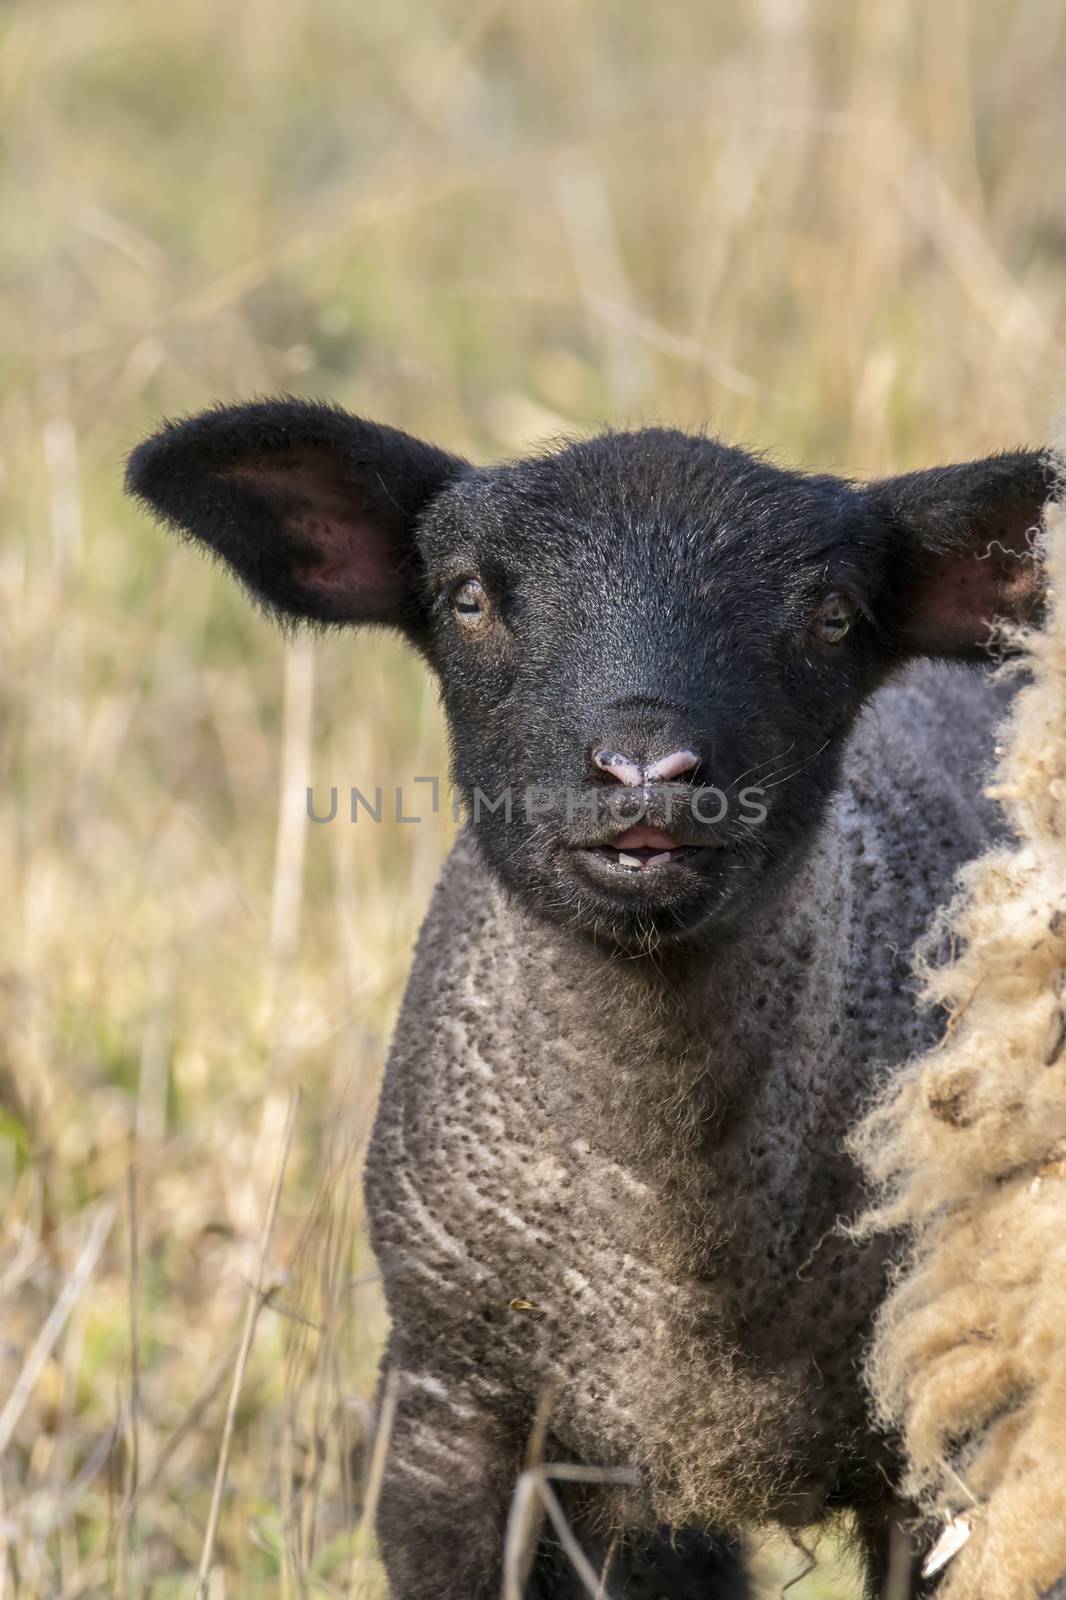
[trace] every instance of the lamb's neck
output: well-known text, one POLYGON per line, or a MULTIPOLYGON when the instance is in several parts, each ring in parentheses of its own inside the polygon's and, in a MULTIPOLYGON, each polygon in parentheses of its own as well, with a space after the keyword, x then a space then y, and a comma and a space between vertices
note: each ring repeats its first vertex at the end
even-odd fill
POLYGON ((681 962, 636 970, 632 962, 611 967, 609 1009, 600 1009, 601 1048, 595 1052, 589 1141, 606 1158, 622 1158, 631 1176, 644 1186, 645 1202, 633 1219, 634 1248, 662 1264, 678 1281, 713 1282, 724 1272, 736 1239, 748 1249, 761 1230, 779 1229, 784 1214, 792 1219, 785 1230, 801 1257, 832 1221, 836 1204, 847 1210, 854 1179, 842 1147, 844 1127, 850 1119, 846 1036, 848 907, 840 838, 828 829, 790 883, 734 937, 681 962), (782 1102, 790 1105, 790 1156, 767 1163, 767 1131, 776 1127, 782 1102), (828 1218, 811 1202, 812 1185, 834 1196, 828 1218))
POLYGON ((850 924, 844 853, 848 845, 838 828, 828 824, 790 881, 727 938, 689 950, 675 948, 637 959, 600 951, 592 961, 561 937, 553 964, 555 981, 569 993, 567 1012, 582 1036, 582 1056, 590 1062, 604 1137, 632 1149, 634 1139, 648 1150, 677 1157, 679 1139, 699 1147, 704 1154, 762 1100, 766 1076, 785 1052, 795 1058, 828 1048, 844 1001, 850 924))

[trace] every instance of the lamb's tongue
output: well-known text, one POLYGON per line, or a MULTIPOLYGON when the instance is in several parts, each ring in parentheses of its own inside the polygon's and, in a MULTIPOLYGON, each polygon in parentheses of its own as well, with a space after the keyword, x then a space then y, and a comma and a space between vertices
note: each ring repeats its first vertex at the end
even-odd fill
POLYGON ((680 848, 680 842, 673 836, 661 829, 645 825, 637 825, 611 841, 611 847, 620 850, 631 850, 646 848, 664 851, 680 848))

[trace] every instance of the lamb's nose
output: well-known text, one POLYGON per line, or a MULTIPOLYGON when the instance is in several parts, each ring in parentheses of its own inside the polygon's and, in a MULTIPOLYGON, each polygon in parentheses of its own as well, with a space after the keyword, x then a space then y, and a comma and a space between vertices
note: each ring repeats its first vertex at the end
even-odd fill
POLYGON ((633 787, 651 783, 672 781, 694 770, 699 764, 699 757, 689 749, 679 749, 659 758, 645 766, 619 753, 608 750, 594 751, 593 760, 595 765, 623 785, 633 787))

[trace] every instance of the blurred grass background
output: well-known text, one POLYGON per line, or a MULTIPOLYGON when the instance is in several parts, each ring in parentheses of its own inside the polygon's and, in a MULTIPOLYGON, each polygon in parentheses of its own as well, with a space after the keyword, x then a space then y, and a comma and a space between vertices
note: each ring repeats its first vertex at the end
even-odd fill
MULTIPOLYGON (((368 1413, 383 1316, 359 1220, 358 1159, 415 932, 448 837, 446 814, 419 827, 305 823, 304 787, 385 786, 445 768, 444 740, 431 686, 391 640, 357 637, 286 643, 207 565, 148 525, 119 495, 122 455, 160 415, 277 389, 326 396, 485 459, 614 418, 700 425, 813 465, 874 472, 1042 439, 1058 373, 1066 249, 1066 15, 1055 0, 748 0, 716 7, 697 0, 438 0, 435 4, 284 0, 137 6, 115 0, 8 1, 0 15, 0 772, 0 1597, 193 1594, 241 1326, 293 1088, 303 1089, 266 1270, 267 1297, 239 1394, 208 1595, 363 1595, 380 1587, 361 1522, 368 1413)), ((788 1591, 794 1600, 853 1594, 855 1577, 826 1563, 788 1591)), ((764 1555, 767 1596, 807 1564, 789 1549, 764 1555)))

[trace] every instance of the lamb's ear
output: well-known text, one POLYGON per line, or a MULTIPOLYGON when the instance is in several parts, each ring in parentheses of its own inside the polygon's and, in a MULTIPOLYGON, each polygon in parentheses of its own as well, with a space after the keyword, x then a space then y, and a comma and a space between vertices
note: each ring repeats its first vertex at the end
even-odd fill
POLYGON ((873 484, 866 490, 878 519, 889 527, 887 592, 880 611, 890 647, 902 653, 975 660, 985 657, 997 623, 1033 624, 1041 619, 1045 597, 1044 571, 1034 542, 1045 504, 1055 485, 1049 456, 1039 452, 1017 451, 974 462, 912 473, 873 484))
POLYGON ((260 603, 287 616, 329 623, 382 623, 403 628, 417 642, 422 629, 419 566, 413 525, 430 500, 468 468, 463 461, 394 429, 364 421, 329 405, 285 399, 210 410, 166 426, 134 450, 127 467, 126 489, 170 526, 199 540, 224 559, 260 603))

